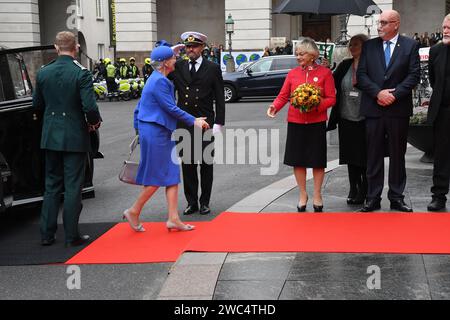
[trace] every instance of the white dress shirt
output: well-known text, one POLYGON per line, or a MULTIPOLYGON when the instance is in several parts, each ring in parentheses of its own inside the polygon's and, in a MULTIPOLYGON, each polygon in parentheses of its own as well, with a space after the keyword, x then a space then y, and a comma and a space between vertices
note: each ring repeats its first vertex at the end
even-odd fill
MULTIPOLYGON (((399 36, 399 34, 397 34, 393 39, 389 40, 390 41, 391 53, 391 58, 393 54, 397 44, 399 36)), ((386 50, 387 42, 387 41, 384 41, 383 43, 383 47, 384 51, 386 50)))
MULTIPOLYGON (((197 72, 201 65, 203 60, 203 58, 201 55, 196 61, 195 59, 196 63, 195 65, 196 71, 197 72)), ((189 70, 191 70, 192 66, 191 61, 189 61, 189 70)))

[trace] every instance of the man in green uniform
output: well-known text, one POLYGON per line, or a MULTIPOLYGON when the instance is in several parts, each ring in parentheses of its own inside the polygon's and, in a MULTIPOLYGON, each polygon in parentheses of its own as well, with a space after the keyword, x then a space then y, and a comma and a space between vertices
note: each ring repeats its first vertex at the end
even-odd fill
POLYGON ((101 118, 96 104, 91 73, 75 60, 78 50, 78 45, 74 34, 66 30, 57 34, 55 44, 58 58, 42 68, 37 75, 35 90, 33 96, 33 106, 43 111, 43 125, 41 143, 41 148, 45 150, 45 191, 40 223, 42 245, 52 245, 55 240, 55 234, 57 227, 57 218, 60 205, 61 194, 64 192, 63 220, 64 224, 66 247, 82 245, 89 240, 89 236, 80 234, 78 228, 79 216, 82 208, 81 199, 81 193, 85 175, 85 166, 87 153, 90 149, 89 131, 94 130, 100 126, 101 118))

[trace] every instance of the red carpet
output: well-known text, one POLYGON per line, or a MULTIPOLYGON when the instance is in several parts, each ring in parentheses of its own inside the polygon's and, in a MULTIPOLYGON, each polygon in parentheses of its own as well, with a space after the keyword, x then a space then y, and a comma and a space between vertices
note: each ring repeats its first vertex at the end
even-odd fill
POLYGON ((176 261, 180 255, 184 252, 187 245, 204 227, 208 223, 200 222, 189 223, 196 226, 196 230, 189 232, 168 231, 165 226, 165 223, 143 223, 146 230, 143 234, 132 231, 128 223, 122 223, 118 224, 86 248, 65 263, 70 265, 85 264, 114 264, 137 263, 172 262, 176 261))
POLYGON ((168 232, 162 223, 145 223, 147 233, 134 233, 125 222, 116 226, 65 264, 143 263, 162 262, 175 262, 184 251, 213 252, 312 252, 335 253, 378 253, 413 254, 450 254, 450 214, 444 213, 408 214, 390 213, 360 214, 351 213, 333 214, 268 214, 224 213, 211 222, 194 223, 198 230, 190 232, 168 232))

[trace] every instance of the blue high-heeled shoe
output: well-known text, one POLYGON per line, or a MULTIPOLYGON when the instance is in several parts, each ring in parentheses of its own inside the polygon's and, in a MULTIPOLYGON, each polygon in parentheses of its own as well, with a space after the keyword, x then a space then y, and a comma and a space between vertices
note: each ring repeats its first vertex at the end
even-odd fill
POLYGON ((128 209, 123 212, 123 220, 127 220, 130 226, 134 231, 139 232, 144 232, 146 231, 142 223, 139 223, 137 226, 132 224, 130 216, 130 213, 128 209))

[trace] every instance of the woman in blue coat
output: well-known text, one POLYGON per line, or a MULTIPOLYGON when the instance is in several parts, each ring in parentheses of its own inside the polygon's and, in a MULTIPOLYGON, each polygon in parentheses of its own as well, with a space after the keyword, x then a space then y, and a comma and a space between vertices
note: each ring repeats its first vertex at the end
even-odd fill
POLYGON ((182 121, 190 126, 194 125, 201 128, 210 128, 204 118, 196 118, 177 107, 175 100, 173 84, 167 79, 167 75, 175 69, 176 58, 173 50, 166 46, 161 46, 154 49, 151 55, 152 65, 155 70, 148 80, 134 114, 134 127, 138 130, 141 149, 141 157, 136 179, 137 184, 145 186, 133 205, 122 214, 128 221, 133 229, 138 232, 146 231, 139 220, 139 216, 145 204, 160 187, 166 187, 166 194, 169 216, 166 225, 169 230, 189 231, 194 229, 194 226, 182 223, 178 214, 178 185, 180 181, 180 173, 179 164, 172 161, 172 151, 175 147, 175 142, 171 140, 172 132, 176 129, 177 121, 182 121))

